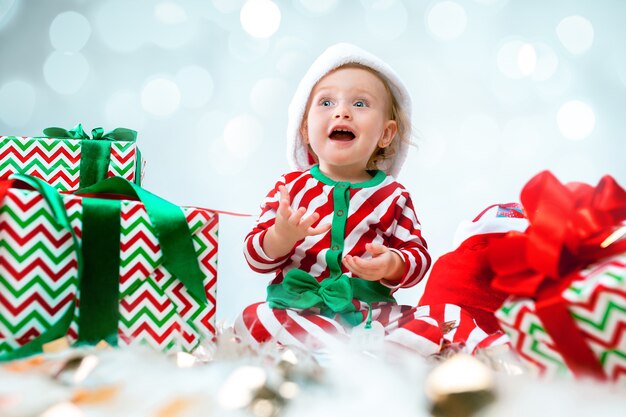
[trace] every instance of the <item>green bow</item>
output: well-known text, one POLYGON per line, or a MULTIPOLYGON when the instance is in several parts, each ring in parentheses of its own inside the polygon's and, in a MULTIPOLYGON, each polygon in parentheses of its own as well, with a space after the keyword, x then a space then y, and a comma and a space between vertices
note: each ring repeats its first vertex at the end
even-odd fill
POLYGON ((91 138, 85 131, 80 123, 70 130, 58 127, 49 127, 43 130, 44 134, 49 137, 58 138, 85 139, 117 141, 125 141, 132 142, 136 141, 137 132, 133 130, 125 128, 117 128, 104 134, 104 128, 98 127, 91 130, 91 138))
POLYGON ((288 272, 283 279, 282 288, 289 299, 285 297, 281 298, 276 298, 271 300, 285 308, 299 308, 304 309, 318 306, 324 306, 335 313, 343 313, 355 310, 352 303, 353 295, 353 291, 349 281, 349 277, 343 274, 334 278, 328 278, 319 282, 311 275, 299 269, 293 269, 288 272))
POLYGON ((316 307, 320 308, 321 314, 327 317, 332 317, 338 314, 351 325, 355 326, 362 322, 364 318, 362 313, 358 311, 352 301, 356 299, 370 304, 376 302, 396 302, 390 293, 390 289, 377 282, 374 282, 348 276, 344 274, 327 278, 319 282, 312 276, 306 272, 299 269, 292 269, 284 277, 281 283, 268 286, 267 291, 267 300, 271 308, 282 309, 290 308, 305 309, 316 307))
MULTIPOLYGON (((64 138, 81 140, 80 179, 79 186, 82 188, 92 185, 103 179, 107 178, 111 151, 111 143, 116 141, 131 142, 136 142, 137 131, 125 128, 117 128, 104 134, 104 129, 100 127, 92 129, 91 133, 92 137, 87 134, 79 122, 73 129, 67 130, 63 128, 55 127, 47 127, 43 132, 47 137, 58 138, 64 138)), ((137 148, 137 165, 135 183, 140 184, 140 175, 139 168, 141 157, 137 148)))

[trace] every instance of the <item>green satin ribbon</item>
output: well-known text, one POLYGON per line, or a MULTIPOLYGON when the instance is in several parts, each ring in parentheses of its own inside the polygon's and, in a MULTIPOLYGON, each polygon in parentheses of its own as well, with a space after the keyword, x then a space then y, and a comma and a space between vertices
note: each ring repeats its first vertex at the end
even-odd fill
MULTIPOLYGON (((77 258, 77 275, 71 284, 75 285, 77 289, 81 281, 83 266, 82 257, 77 237, 69 221, 62 198, 56 189, 40 179, 22 174, 12 174, 10 179, 22 181, 36 190, 41 194, 51 210, 53 216, 57 223, 64 229, 70 231, 77 258)), ((70 326, 75 315, 76 303, 74 299, 60 317, 61 318, 50 327, 28 343, 9 353, 4 353, 0 355, 0 361, 4 361, 17 359, 29 356, 41 352, 44 344, 65 336, 70 326)))
POLYGON ((113 346, 117 346, 117 339, 119 315, 119 297, 120 245, 121 227, 120 223, 121 213, 121 202, 117 200, 90 198, 82 198, 82 249, 84 274, 80 287, 80 314, 78 318, 78 344, 96 344, 102 340, 113 346))
MULTIPOLYGON (((83 188, 94 184, 101 180, 105 179, 107 176, 111 150, 111 142, 115 141, 136 142, 137 131, 125 128, 117 128, 104 134, 104 129, 100 127, 92 129, 91 133, 91 137, 85 132, 80 122, 72 129, 66 129, 58 127, 51 127, 44 129, 43 133, 48 137, 78 139, 82 140, 81 145, 80 176, 80 181, 79 186, 83 188)), ((136 183, 140 184, 140 177, 136 174, 136 183)), ((138 166, 141 162, 139 153, 137 158, 138 166)))
MULTIPOLYGON (((162 251, 164 267, 184 284, 190 294, 199 302, 203 304, 208 303, 203 283, 204 275, 200 269, 193 244, 191 233, 184 214, 181 208, 120 177, 111 177, 92 186, 78 190, 75 194, 112 194, 139 198, 144 205, 153 226, 162 251)), ((98 221, 98 217, 94 215, 93 221, 98 221)), ((117 251, 119 252, 119 242, 117 251)), ((119 253, 115 255, 119 257, 119 253)))
POLYGON ((357 311, 352 301, 355 298, 368 304, 376 302, 396 302, 391 295, 390 289, 379 283, 358 278, 350 277, 344 274, 334 277, 327 278, 319 282, 312 276, 306 272, 299 269, 292 269, 284 277, 281 283, 268 286, 267 291, 267 300, 271 308, 284 309, 289 308, 306 309, 314 307, 320 308, 321 314, 327 317, 333 317, 338 314, 353 327, 364 321, 361 311, 357 311))

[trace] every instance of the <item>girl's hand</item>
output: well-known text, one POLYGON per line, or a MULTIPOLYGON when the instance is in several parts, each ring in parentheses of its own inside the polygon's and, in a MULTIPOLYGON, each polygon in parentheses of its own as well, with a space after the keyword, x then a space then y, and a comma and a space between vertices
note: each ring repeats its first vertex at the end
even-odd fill
POLYGON ((314 228, 312 226, 320 217, 319 213, 314 213, 304 218, 307 208, 301 207, 294 211, 290 205, 290 198, 285 186, 279 186, 280 200, 275 223, 276 234, 283 239, 290 242, 296 243, 307 236, 317 235, 325 232, 330 229, 330 224, 325 225, 314 228))
POLYGON ((372 255, 372 259, 365 259, 358 257, 347 255, 343 259, 343 263, 354 276, 363 279, 370 281, 379 281, 383 279, 392 282, 399 282, 404 273, 404 262, 400 255, 383 245, 377 244, 366 244, 366 250, 372 255))
POLYGON ((311 226, 321 217, 317 212, 305 217, 306 208, 301 207, 296 210, 292 209, 290 205, 290 198, 287 190, 285 186, 279 186, 280 197, 279 204, 274 225, 269 228, 263 243, 263 248, 266 254, 273 258, 279 258, 289 253, 297 242, 307 237, 324 233, 330 230, 331 224, 319 225, 315 228, 311 226))

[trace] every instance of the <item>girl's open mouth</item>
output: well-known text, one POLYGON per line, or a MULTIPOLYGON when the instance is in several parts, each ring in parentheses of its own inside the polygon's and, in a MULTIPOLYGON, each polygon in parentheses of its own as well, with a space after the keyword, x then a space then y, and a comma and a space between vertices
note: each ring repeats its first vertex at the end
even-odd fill
POLYGON ((356 135, 352 132, 348 130, 342 129, 334 129, 329 136, 330 140, 345 141, 350 141, 354 139, 356 135))

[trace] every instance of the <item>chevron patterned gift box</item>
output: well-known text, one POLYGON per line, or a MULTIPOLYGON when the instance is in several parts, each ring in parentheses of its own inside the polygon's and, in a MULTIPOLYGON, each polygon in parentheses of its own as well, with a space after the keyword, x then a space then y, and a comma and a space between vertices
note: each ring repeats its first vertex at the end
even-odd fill
MULTIPOLYGON (((593 265, 581 273, 581 279, 572 282, 570 286, 563 291, 562 296, 566 302, 568 311, 575 321, 577 329, 593 352, 608 379, 626 385, 626 256, 622 255, 593 265)), ((534 300, 527 298, 509 298, 496 313, 499 323, 509 336, 512 344, 520 356, 533 372, 544 375, 564 375, 572 373, 557 346, 537 314, 534 300)))
POLYGON ((87 135, 80 124, 71 130, 52 128, 45 129, 44 133, 55 137, 34 137, 0 136, 0 179, 4 179, 13 173, 22 173, 40 178, 62 191, 72 191, 92 184, 107 177, 118 176, 140 184, 143 168, 143 162, 135 140, 136 132, 126 129, 116 129, 105 134, 100 127, 92 131, 93 138, 87 135))
POLYGON ((0 210, 0 359, 10 358, 17 352, 17 357, 36 352, 46 342, 65 336, 70 343, 78 342, 95 343, 103 339, 116 346, 147 345, 163 351, 191 351, 204 341, 210 344, 215 334, 215 305, 218 215, 210 210, 198 208, 178 208, 178 223, 184 223, 188 241, 178 240, 167 230, 157 231, 154 219, 170 224, 171 219, 149 212, 148 205, 139 201, 111 199, 134 186, 145 203, 147 197, 169 207, 177 207, 120 178, 111 178, 97 184, 112 184, 118 188, 87 189, 87 196, 62 195, 45 183, 32 177, 15 176, 37 186, 38 190, 17 188, 8 181, 0 181, 0 197, 4 194, 0 210), (116 206, 112 213, 116 230, 100 220, 107 217, 106 210, 94 214, 93 203, 116 206), (189 246, 192 260, 190 268, 188 259, 183 262, 196 282, 179 272, 186 242, 189 246), (111 240, 114 254, 108 254, 102 243, 111 240), (93 192, 104 192, 106 198, 95 198, 93 192))
POLYGON ((489 247, 489 262, 494 275, 490 286, 510 296, 496 313, 501 326, 509 335, 516 350, 532 369, 544 375, 564 374, 626 384, 626 237, 626 191, 610 176, 604 176, 595 187, 582 183, 563 184, 547 170, 531 179, 523 188, 520 199, 528 218, 529 226, 524 232, 510 232, 489 247))

